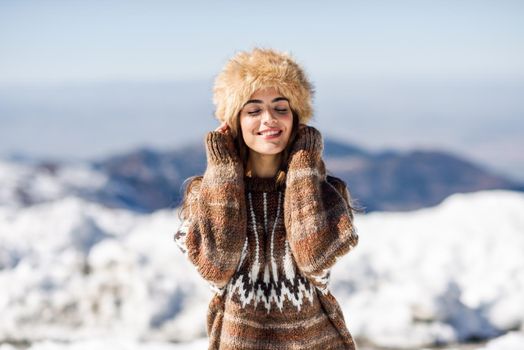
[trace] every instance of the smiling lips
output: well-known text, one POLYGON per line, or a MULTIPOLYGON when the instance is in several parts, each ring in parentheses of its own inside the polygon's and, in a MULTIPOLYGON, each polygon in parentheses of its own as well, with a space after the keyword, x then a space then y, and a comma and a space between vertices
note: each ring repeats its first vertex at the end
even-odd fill
POLYGON ((277 138, 282 134, 282 130, 278 129, 267 129, 262 131, 257 133, 257 134, 262 136, 265 139, 272 139, 277 138))

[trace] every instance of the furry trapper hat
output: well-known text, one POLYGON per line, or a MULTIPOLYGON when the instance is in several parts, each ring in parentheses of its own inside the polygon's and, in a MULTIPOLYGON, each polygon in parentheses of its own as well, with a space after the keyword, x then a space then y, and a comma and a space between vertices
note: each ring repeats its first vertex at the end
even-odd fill
POLYGON ((216 107, 215 116, 221 122, 226 121, 236 135, 236 119, 245 102, 247 102, 252 94, 259 89, 274 87, 285 97, 289 99, 291 109, 298 114, 300 123, 306 124, 311 118, 313 113, 312 100, 314 90, 304 71, 292 58, 289 54, 280 52, 270 49, 255 48, 250 52, 240 52, 230 59, 216 78, 213 90, 213 101, 216 107))

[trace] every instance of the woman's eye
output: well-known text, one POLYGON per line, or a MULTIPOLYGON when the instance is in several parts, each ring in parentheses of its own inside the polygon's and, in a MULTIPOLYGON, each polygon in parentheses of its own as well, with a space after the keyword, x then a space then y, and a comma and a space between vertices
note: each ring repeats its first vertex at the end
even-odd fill
POLYGON ((281 114, 286 114, 288 111, 288 109, 286 108, 275 108, 276 111, 281 114))
POLYGON ((248 114, 251 115, 256 115, 260 113, 260 110, 256 110, 254 111, 249 111, 248 114))

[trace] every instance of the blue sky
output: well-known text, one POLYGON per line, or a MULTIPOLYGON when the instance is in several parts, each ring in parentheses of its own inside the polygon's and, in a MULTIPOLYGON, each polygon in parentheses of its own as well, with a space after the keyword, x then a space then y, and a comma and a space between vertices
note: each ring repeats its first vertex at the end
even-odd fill
POLYGON ((508 173, 524 178, 524 157, 514 150, 524 148, 523 104, 520 97, 524 91, 524 1, 455 0, 413 1, 275 1, 253 2, 229 1, 0 1, 0 155, 15 151, 60 157, 83 157, 100 155, 144 144, 166 148, 199 139, 214 125, 210 95, 212 80, 229 57, 237 51, 259 46, 271 47, 291 52, 306 69, 317 88, 315 124, 325 133, 371 148, 438 148, 459 152, 508 173), (198 123, 185 123, 187 112, 202 115, 198 123))
POLYGON ((524 27, 522 19, 524 7, 523 1, 444 0, 424 1, 266 1, 262 2, 214 1, 5 1, 0 2, 0 43, 2 51, 0 70, 0 83, 18 82, 123 79, 204 79, 214 74, 234 51, 257 45, 268 46, 291 51, 306 65, 315 77, 346 76, 392 78, 473 79, 484 78, 505 79, 524 78, 524 27))

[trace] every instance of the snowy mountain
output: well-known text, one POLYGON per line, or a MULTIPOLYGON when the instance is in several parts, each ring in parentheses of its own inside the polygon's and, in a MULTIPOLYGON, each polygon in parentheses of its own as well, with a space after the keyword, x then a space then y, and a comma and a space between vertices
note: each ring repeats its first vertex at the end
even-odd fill
MULTIPOLYGON (((94 169, 85 163, 56 164, 36 161, 26 162, 0 161, 0 205, 5 206, 21 208, 35 204, 57 199, 68 195, 72 195, 81 197, 85 196, 87 197, 103 188, 107 184, 109 180, 107 175, 94 169)), ((91 196, 91 199, 96 199, 91 196)))
MULTIPOLYGON (((24 207, 0 204, 0 342, 41 344, 45 340, 83 342, 114 336, 132 343, 142 340, 151 342, 194 341, 202 346, 205 335, 205 315, 212 292, 173 243, 173 234, 179 223, 176 209, 162 209, 149 214, 103 206, 74 195, 24 207)), ((331 287, 342 307, 350 330, 359 341, 385 346, 417 347, 492 338, 514 330, 524 331, 524 215, 524 193, 496 190, 452 195, 438 206, 410 212, 378 212, 355 216, 360 240, 359 246, 339 261, 333 269, 331 287)), ((102 180, 92 186, 102 186, 102 180)), ((114 348, 131 348, 122 345, 114 348)), ((43 191, 48 196, 54 193, 43 191)))

